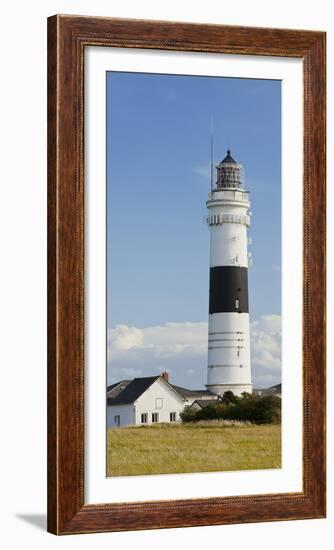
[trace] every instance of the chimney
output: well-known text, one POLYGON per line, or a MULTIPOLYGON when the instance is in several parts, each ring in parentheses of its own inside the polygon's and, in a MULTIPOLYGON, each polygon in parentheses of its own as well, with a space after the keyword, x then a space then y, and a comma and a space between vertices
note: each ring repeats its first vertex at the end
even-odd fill
POLYGON ((169 382, 169 373, 166 371, 164 371, 161 376, 166 382, 169 382))

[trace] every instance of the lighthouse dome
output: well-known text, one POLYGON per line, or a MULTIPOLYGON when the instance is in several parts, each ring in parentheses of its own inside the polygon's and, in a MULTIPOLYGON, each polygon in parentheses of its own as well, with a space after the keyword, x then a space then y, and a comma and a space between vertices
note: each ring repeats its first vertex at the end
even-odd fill
POLYGON ((231 155, 231 152, 228 148, 226 157, 220 162, 218 166, 220 166, 224 164, 237 164, 237 162, 235 161, 231 155))

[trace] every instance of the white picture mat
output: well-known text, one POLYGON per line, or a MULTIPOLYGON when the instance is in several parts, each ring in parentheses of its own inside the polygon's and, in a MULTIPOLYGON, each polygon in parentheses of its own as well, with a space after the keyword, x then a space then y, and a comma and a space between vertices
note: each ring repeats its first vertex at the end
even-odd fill
POLYGON ((302 141, 303 134, 302 121, 302 61, 295 59, 198 53, 91 47, 85 49, 85 503, 122 502, 228 496, 233 495, 264 494, 302 491, 302 141), (106 377, 106 71, 119 71, 276 79, 282 80, 282 341, 282 469, 266 470, 106 478, 106 422, 105 399, 106 377))

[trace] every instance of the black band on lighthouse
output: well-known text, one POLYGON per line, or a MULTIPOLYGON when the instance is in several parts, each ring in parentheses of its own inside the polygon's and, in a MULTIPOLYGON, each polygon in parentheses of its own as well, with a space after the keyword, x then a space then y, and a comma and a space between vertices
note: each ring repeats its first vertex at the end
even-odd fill
POLYGON ((219 266, 210 268, 210 286, 209 309, 209 314, 226 312, 249 313, 248 300, 248 270, 246 267, 224 266, 219 266))

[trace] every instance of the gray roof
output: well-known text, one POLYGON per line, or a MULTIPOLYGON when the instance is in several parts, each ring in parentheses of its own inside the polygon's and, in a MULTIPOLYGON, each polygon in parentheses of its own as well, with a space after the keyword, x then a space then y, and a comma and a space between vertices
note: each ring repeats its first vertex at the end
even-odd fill
POLYGON ((282 388, 282 384, 281 383, 279 384, 272 386, 269 388, 267 388, 273 391, 273 392, 277 392, 281 393, 282 388))
POLYGON ((174 390, 182 396, 186 398, 190 397, 199 397, 205 395, 210 396, 214 395, 208 390, 194 390, 188 389, 174 385, 175 384, 170 384, 174 390))
POLYGON ((107 387, 107 397, 108 399, 116 397, 116 396, 124 390, 131 381, 132 380, 123 380, 119 382, 118 382, 107 387))
POLYGON ((115 383, 111 385, 107 386, 107 392, 111 391, 113 389, 118 386, 121 382, 116 382, 118 383, 115 383))
POLYGON ((215 404, 218 400, 218 396, 216 400, 210 399, 197 399, 193 402, 192 406, 194 403, 198 404, 200 408, 203 408, 209 405, 215 404))
POLYGON ((280 395, 282 392, 282 385, 281 383, 267 388, 256 388, 255 387, 254 392, 261 392, 261 394, 266 395, 280 395))
POLYGON ((128 404, 132 403, 142 395, 157 379, 161 378, 159 374, 158 376, 150 377, 136 378, 132 380, 127 384, 125 388, 114 397, 108 398, 108 405, 117 405, 128 404))
POLYGON ((278 384, 265 389, 263 393, 267 395, 280 395, 282 392, 282 384, 278 384))

